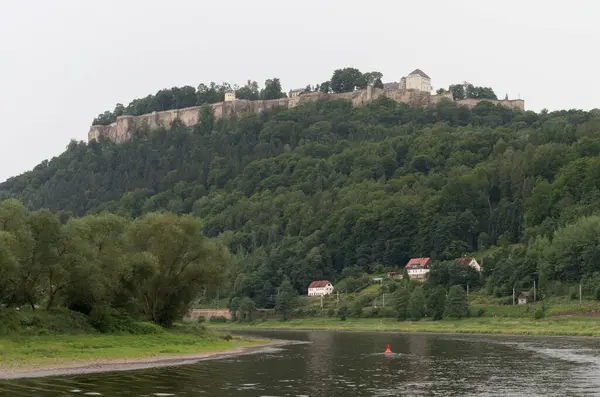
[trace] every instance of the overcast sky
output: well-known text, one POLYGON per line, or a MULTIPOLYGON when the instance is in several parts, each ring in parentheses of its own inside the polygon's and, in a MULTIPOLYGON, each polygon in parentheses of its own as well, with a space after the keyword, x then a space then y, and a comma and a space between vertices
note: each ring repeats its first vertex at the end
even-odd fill
POLYGON ((474 84, 493 87, 498 96, 521 97, 530 110, 600 107, 600 57, 597 52, 600 45, 600 0, 547 1, 533 0, 506 0, 502 2, 479 0, 369 0, 303 0, 294 2, 279 0, 169 0, 97 0, 0 0, 0 181, 28 170, 43 160, 61 154, 71 139, 86 140, 90 122, 99 113, 164 88, 214 81, 243 85, 248 78, 263 83, 266 78, 279 77, 286 90, 326 81, 334 69, 349 66, 365 71, 377 70, 384 74, 384 82, 397 80, 417 67, 431 76, 434 89, 465 80, 474 84))

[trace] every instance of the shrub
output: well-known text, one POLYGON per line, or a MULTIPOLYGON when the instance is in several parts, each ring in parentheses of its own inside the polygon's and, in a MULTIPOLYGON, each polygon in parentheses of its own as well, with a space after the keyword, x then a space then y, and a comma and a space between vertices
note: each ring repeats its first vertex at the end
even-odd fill
POLYGON ((479 308, 476 313, 476 316, 479 317, 483 317, 485 313, 485 309, 481 308, 479 308))
POLYGON ((543 308, 537 308, 534 313, 534 317, 536 320, 543 319, 545 316, 545 312, 543 308))
POLYGON ((206 321, 206 317, 204 316, 200 316, 197 318, 197 322, 200 324, 204 323, 206 321))
POLYGON ((138 322, 136 321, 126 314, 115 309, 103 307, 96 307, 90 312, 89 319, 90 323, 94 328, 103 333, 119 333, 142 334, 153 334, 161 332, 163 329, 159 326, 155 324, 144 322, 138 322))
POLYGON ((227 318, 223 316, 212 316, 209 318, 209 322, 214 323, 225 323, 227 322, 227 318))
POLYGON ((19 314, 13 309, 0 309, 0 335, 5 335, 13 333, 19 331, 21 326, 19 314))

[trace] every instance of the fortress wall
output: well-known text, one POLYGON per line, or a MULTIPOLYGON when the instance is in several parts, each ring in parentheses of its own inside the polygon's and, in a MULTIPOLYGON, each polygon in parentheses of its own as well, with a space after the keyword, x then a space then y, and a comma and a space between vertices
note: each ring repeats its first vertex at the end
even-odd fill
POLYGON ((198 123, 199 119, 199 115, 200 107, 192 107, 190 108, 180 109, 178 113, 178 117, 184 125, 188 126, 192 126, 198 123))
POLYGON ((490 102, 494 104, 499 104, 509 108, 514 108, 524 112, 524 101, 519 99, 515 100, 489 100, 487 99, 483 100, 471 98, 467 98, 467 99, 455 101, 458 105, 462 105, 471 108, 475 107, 478 103, 483 102, 490 102))
MULTIPOLYGON (((256 113, 278 106, 290 108, 306 103, 326 99, 340 99, 350 101, 354 107, 364 105, 382 96, 387 97, 399 103, 405 103, 414 107, 424 107, 434 105, 443 99, 448 99, 454 102, 471 108, 484 100, 470 99, 454 101, 450 92, 440 95, 432 95, 427 92, 412 90, 399 90, 387 91, 378 88, 370 87, 365 90, 361 90, 345 93, 334 93, 330 94, 321 92, 307 93, 295 98, 285 98, 270 100, 240 100, 211 104, 212 109, 215 119, 225 118, 235 114, 256 113)), ((88 135, 88 141, 95 140, 102 136, 116 143, 121 143, 130 140, 135 129, 146 123, 151 130, 163 127, 167 129, 171 127, 174 121, 179 119, 185 126, 192 126, 198 123, 201 106, 197 106, 183 109, 171 110, 136 116, 120 116, 115 123, 107 126, 99 125, 91 126, 88 135)), ((524 100, 488 100, 490 102, 524 111, 524 100)))

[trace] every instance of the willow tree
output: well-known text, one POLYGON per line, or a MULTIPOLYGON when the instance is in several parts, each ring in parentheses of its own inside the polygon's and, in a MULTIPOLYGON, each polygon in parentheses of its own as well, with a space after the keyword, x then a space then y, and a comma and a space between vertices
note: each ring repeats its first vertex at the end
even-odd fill
POLYGON ((203 234, 200 220, 191 216, 179 217, 175 215, 160 213, 149 213, 131 223, 125 232, 125 236, 131 261, 136 277, 136 291, 143 311, 152 321, 169 327, 176 320, 184 316, 190 304, 208 286, 217 286, 222 283, 229 257, 227 249, 211 241, 203 234))

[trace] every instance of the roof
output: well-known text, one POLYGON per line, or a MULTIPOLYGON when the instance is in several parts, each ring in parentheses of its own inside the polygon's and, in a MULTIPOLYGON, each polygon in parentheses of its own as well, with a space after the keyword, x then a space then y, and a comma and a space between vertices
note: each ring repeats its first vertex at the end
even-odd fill
POLYGON ((304 91, 306 88, 297 88, 295 89, 291 89, 290 92, 304 91))
POLYGON ((464 265, 468 265, 476 258, 468 257, 460 257, 462 258, 457 258, 456 261, 464 265))
POLYGON ((415 75, 413 74, 420 75, 422 77, 430 79, 430 77, 425 73, 421 70, 419 69, 415 69, 414 71, 409 74, 410 75, 415 75))
POLYGON ((390 82, 388 83, 384 83, 383 86, 384 90, 395 90, 399 89, 400 84, 397 82, 390 82))
POLYGON ((332 284, 327 280, 320 280, 311 282, 308 288, 321 288, 325 287, 329 284, 332 284))
POLYGON ((429 256, 425 258, 411 258, 405 267, 407 268, 412 266, 415 265, 418 267, 422 267, 426 268, 427 267, 430 260, 429 256))

